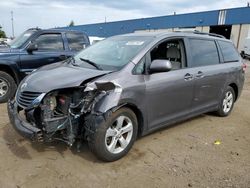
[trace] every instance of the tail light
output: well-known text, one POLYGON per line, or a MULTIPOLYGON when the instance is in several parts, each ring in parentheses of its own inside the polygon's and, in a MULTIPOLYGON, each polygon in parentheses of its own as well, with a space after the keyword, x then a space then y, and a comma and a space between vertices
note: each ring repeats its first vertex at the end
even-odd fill
POLYGON ((247 64, 245 62, 244 64, 243 62, 242 67, 243 72, 245 72, 247 68, 247 64))

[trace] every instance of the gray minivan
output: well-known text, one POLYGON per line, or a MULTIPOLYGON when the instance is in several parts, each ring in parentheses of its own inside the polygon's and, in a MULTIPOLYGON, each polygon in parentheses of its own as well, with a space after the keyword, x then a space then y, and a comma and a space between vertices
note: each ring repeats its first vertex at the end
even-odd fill
POLYGON ((17 91, 15 99, 8 104, 8 110, 11 123, 18 132, 34 141, 43 142, 50 142, 54 140, 61 140, 71 146, 75 143, 81 143, 87 141, 91 150, 101 159, 105 161, 114 161, 124 156, 130 149, 138 136, 142 136, 162 127, 208 112, 216 111, 220 117, 229 115, 233 108, 234 103, 240 96, 243 86, 246 66, 241 60, 240 56, 231 41, 217 35, 197 32, 192 33, 178 32, 171 33, 138 33, 122 35, 109 38, 85 49, 70 59, 43 67, 34 72, 23 80, 17 91))

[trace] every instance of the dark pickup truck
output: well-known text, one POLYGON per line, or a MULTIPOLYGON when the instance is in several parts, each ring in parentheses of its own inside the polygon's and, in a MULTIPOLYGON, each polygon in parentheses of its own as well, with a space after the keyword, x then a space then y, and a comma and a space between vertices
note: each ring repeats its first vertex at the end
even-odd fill
POLYGON ((59 29, 53 29, 43 30, 36 28, 27 30, 18 37, 8 46, 0 49, 0 103, 6 102, 9 99, 14 96, 17 86, 24 77, 36 69, 42 66, 64 60, 72 56, 77 52, 85 48, 90 44, 88 36, 82 32, 78 31, 65 30, 59 29))

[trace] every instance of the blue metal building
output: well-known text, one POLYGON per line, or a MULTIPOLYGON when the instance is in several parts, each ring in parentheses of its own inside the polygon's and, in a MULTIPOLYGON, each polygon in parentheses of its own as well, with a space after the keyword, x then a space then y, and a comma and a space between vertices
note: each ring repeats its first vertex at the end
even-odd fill
POLYGON ((119 34, 130 33, 139 30, 152 30, 174 28, 187 28, 201 26, 211 26, 222 25, 245 24, 250 24, 250 7, 243 7, 241 8, 237 8, 222 10, 218 10, 202 12, 192 13, 186 14, 172 15, 156 17, 137 19, 128 20, 111 22, 91 24, 81 25, 66 28, 70 29, 85 31, 89 36, 107 37, 119 34), (220 24, 219 22, 220 12, 225 10, 225 18, 224 23, 220 24))
POLYGON ((79 30, 86 32, 90 36, 105 37, 109 37, 115 35, 128 33, 140 31, 152 31, 168 29, 173 29, 171 30, 179 29, 177 30, 191 28, 207 32, 211 32, 221 34, 225 36, 226 38, 230 38, 234 41, 236 46, 239 47, 244 44, 241 44, 241 37, 246 37, 248 33, 249 29, 250 19, 250 7, 242 7, 238 8, 202 12, 183 14, 162 16, 158 17, 145 18, 128 20, 111 22, 91 24, 72 26, 74 27, 66 27, 66 29, 79 30))

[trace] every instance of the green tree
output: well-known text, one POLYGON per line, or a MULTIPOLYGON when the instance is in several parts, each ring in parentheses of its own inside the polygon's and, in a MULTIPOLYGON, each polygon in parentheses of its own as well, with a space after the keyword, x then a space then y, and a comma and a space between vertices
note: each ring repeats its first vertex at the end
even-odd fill
POLYGON ((0 26, 0 38, 6 38, 6 34, 5 33, 2 29, 2 26, 0 26))
POLYGON ((68 26, 70 27, 75 25, 73 20, 71 20, 70 24, 68 26))

